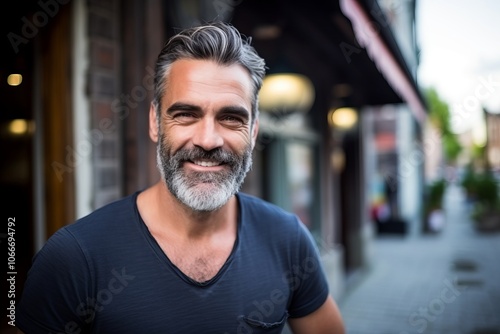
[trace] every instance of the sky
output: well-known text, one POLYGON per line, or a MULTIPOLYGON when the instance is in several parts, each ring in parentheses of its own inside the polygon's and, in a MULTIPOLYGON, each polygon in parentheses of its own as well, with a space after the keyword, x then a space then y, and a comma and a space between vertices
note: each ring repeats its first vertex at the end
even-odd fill
POLYGON ((421 53, 420 64, 418 74, 420 85, 424 87, 434 87, 440 96, 448 105, 453 116, 452 121, 455 132, 459 133, 471 129, 480 141, 484 131, 481 111, 483 106, 494 113, 500 113, 500 1, 496 0, 417 0, 416 24, 417 28, 417 38, 421 53))

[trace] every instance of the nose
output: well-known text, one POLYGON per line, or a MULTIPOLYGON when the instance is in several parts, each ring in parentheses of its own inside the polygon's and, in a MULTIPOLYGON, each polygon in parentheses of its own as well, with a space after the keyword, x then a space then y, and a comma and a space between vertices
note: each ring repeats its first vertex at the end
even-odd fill
POLYGON ((204 149, 204 150, 209 151, 219 147, 223 146, 224 141, 217 124, 215 120, 210 118, 206 118, 198 123, 198 127, 196 127, 192 140, 194 145, 204 149))

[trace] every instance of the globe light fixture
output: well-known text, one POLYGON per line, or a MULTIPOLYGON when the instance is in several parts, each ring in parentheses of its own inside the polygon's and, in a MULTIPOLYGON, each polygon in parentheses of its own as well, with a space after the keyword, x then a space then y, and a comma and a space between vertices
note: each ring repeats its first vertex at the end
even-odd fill
POLYGON ((290 114, 296 112, 308 112, 312 106, 315 96, 314 87, 312 83, 306 76, 292 73, 268 74, 264 79, 262 87, 259 94, 259 109, 273 114, 290 114))
POLYGON ((358 117, 357 112, 355 109, 347 107, 343 107, 336 109, 331 109, 328 114, 328 122, 331 128, 332 127, 338 128, 346 130, 350 129, 357 123, 358 117))

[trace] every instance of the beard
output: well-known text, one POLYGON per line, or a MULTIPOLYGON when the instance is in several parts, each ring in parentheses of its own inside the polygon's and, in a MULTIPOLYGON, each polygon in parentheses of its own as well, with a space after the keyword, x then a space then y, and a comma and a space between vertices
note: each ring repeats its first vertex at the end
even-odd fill
POLYGON ((209 212, 217 210, 227 203, 232 196, 238 192, 252 164, 252 150, 251 143, 247 145, 241 154, 226 151, 221 148, 207 151, 197 146, 191 149, 183 148, 172 154, 172 148, 165 139, 165 134, 160 134, 157 150, 157 162, 160 173, 170 192, 184 205, 197 212, 209 212), (184 162, 192 162, 197 160, 205 160, 216 161, 228 167, 221 171, 209 171, 205 172, 195 171, 186 171, 183 167, 184 162))

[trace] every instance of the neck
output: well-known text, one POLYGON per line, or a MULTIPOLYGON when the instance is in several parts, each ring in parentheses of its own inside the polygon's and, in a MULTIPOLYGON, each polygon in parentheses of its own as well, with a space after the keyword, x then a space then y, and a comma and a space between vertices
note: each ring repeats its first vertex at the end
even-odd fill
POLYGON ((183 204, 171 194, 163 181, 161 181, 154 186, 143 192, 138 199, 138 204, 140 213, 148 228, 157 231, 163 231, 170 234, 185 239, 202 239, 217 234, 235 230, 237 223, 237 201, 235 196, 231 197, 229 201, 220 209, 213 211, 195 211, 183 204))

